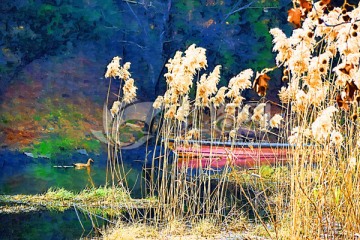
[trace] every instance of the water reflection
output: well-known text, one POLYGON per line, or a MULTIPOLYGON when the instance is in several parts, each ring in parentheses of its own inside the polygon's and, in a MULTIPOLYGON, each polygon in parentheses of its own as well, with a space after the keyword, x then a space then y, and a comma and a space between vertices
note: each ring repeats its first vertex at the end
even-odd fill
POLYGON ((91 183, 91 186, 94 187, 95 187, 95 185, 91 175, 91 169, 92 168, 88 167, 85 169, 87 170, 88 178, 89 183, 91 183))
MULTIPOLYGON (((73 167, 53 167, 56 166, 70 166, 75 162, 85 162, 89 157, 77 154, 53 160, 47 159, 33 159, 21 153, 8 152, 2 151, 0 154, 0 194, 33 194, 44 193, 50 188, 64 188, 64 189, 77 192, 87 188, 102 186, 106 185, 106 168, 107 154, 105 153, 95 156, 90 156, 95 160, 90 168, 77 169, 73 167)), ((134 196, 140 196, 140 181, 141 177, 142 161, 135 161, 131 158, 138 155, 133 152, 124 155, 125 162, 124 167, 129 188, 132 189, 134 196)))
POLYGON ((100 164, 95 166, 93 170, 87 169, 77 170, 74 168, 55 168, 49 164, 30 163, 20 167, 4 166, 0 179, 1 184, 0 187, 0 193, 5 194, 32 194, 41 193, 52 187, 64 188, 68 190, 79 191, 87 187, 92 187, 101 185, 105 185, 106 167, 100 164))
MULTIPOLYGON (((85 229, 83 230, 75 213, 73 210, 68 210, 62 213, 50 211, 40 211, 17 214, 0 214, 0 238, 3 239, 78 239, 82 237, 90 236, 94 235, 92 228, 91 222, 88 217, 81 214, 79 214, 82 223, 85 229)), ((102 221, 98 219, 99 226, 103 225, 102 221)))
MULTIPOLYGON (((78 192, 86 188, 102 186, 106 184, 106 169, 107 153, 93 156, 86 156, 77 153, 60 157, 52 160, 48 159, 34 159, 22 153, 2 150, 0 153, 0 194, 33 194, 44 193, 50 188, 63 188, 71 191, 78 192), (89 157, 93 158, 94 162, 90 168, 76 169, 73 167, 53 167, 56 166, 69 166, 76 162, 85 162, 89 157)), ((80 214, 82 223, 85 229, 84 232, 77 218, 75 211, 71 209, 64 212, 37 211, 22 213, 4 214, 0 214, 0 239, 78 239, 89 234, 94 234, 92 230, 91 223, 87 215, 80 214)), ((140 148, 135 150, 123 152, 124 166, 127 181, 133 197, 140 197, 141 193, 140 180, 143 161, 133 161, 145 156, 145 149, 140 148)), ((97 219, 100 227, 104 224, 100 219, 97 219)))

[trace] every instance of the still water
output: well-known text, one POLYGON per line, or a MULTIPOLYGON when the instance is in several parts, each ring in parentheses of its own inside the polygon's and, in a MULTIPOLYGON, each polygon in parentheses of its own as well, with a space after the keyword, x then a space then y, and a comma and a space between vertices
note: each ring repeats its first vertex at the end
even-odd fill
MULTIPOLYGON (((62 213, 50 211, 39 211, 17 214, 0 214, 0 239, 66 239, 77 239, 88 236, 94 236, 89 218, 81 214, 81 221, 85 229, 83 230, 76 215, 74 210, 67 210, 62 213)), ((99 221, 99 225, 103 225, 103 222, 99 221)))
MULTIPOLYGON (((107 155, 105 151, 98 155, 86 155, 79 153, 65 154, 55 159, 38 158, 36 159, 27 156, 23 153, 2 150, 0 153, 0 194, 12 195, 17 194, 38 194, 46 192, 50 188, 64 188, 76 192, 80 191, 85 188, 102 186, 106 184, 106 169, 107 155), (95 160, 90 172, 86 169, 78 170, 71 168, 58 168, 53 166, 68 166, 76 162, 86 162, 89 157, 95 160)), ((77 239, 93 233, 89 218, 83 214, 80 215, 85 231, 82 228, 76 215, 75 211, 70 209, 64 212, 44 211, 34 211, 25 213, 5 214, 0 214, 0 239, 77 239)), ((141 194, 140 186, 142 163, 140 157, 145 155, 145 149, 140 148, 135 150, 123 152, 123 157, 127 159, 124 165, 127 176, 127 180, 133 196, 138 198, 141 194)), ((100 221, 98 223, 100 227, 104 223, 100 221)), ((5 204, 0 202, 0 206, 5 204)))

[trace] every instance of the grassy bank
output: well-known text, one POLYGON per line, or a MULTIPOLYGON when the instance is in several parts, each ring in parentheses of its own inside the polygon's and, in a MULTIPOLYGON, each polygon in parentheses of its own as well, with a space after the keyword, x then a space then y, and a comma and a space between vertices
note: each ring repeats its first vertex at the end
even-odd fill
POLYGON ((27 205, 35 208, 62 211, 75 207, 83 208, 90 212, 107 216, 121 216, 124 212, 136 209, 144 209, 154 207, 157 200, 153 199, 132 199, 127 191, 120 187, 99 187, 97 188, 86 189, 78 193, 66 190, 62 188, 58 189, 49 189, 45 194, 29 195, 0 195, 0 201, 2 205, 6 205, 15 209, 18 204, 23 205, 27 205))

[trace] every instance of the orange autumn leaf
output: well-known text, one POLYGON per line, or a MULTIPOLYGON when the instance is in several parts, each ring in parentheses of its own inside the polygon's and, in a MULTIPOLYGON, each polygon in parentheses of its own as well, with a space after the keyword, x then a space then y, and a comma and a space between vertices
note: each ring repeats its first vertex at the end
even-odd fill
POLYGON ((336 101, 339 107, 347 111, 348 109, 349 111, 349 102, 354 100, 354 98, 356 91, 360 90, 359 89, 356 85, 354 81, 347 81, 346 84, 344 95, 338 94, 336 97, 336 101))
POLYGON ((357 86, 355 85, 354 81, 349 82, 348 80, 346 83, 345 91, 346 95, 346 100, 352 101, 354 99, 355 91, 359 90, 357 86))
POLYGON ((330 4, 331 0, 321 0, 321 5, 326 5, 330 4))
POLYGON ((339 69, 341 72, 345 74, 349 74, 351 69, 355 68, 354 67, 354 65, 352 64, 346 64, 344 67, 344 68, 339 69))
POLYGON ((253 84, 253 88, 257 93, 258 95, 263 97, 264 96, 266 95, 266 91, 268 88, 268 82, 270 79, 270 78, 266 73, 259 75, 255 80, 253 84))
POLYGON ((336 101, 339 107, 340 108, 341 108, 347 111, 348 109, 349 111, 349 106, 347 102, 346 103, 346 99, 344 100, 341 95, 342 94, 338 94, 336 97, 336 101))
POLYGON ((287 18, 288 22, 289 22, 293 24, 298 28, 301 27, 301 19, 302 13, 300 9, 298 8, 294 9, 293 7, 292 9, 288 10, 288 20, 287 18))
POLYGON ((300 0, 300 7, 304 9, 309 12, 310 11, 312 10, 312 3, 306 0, 300 0))

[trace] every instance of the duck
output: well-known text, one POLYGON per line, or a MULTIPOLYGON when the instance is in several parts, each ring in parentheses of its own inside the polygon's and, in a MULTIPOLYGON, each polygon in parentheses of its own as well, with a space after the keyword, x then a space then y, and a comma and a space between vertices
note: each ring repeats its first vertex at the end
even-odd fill
POLYGON ((84 168, 89 168, 91 166, 91 162, 94 162, 94 160, 90 158, 89 158, 86 164, 82 163, 75 163, 73 164, 75 168, 79 169, 84 168))

